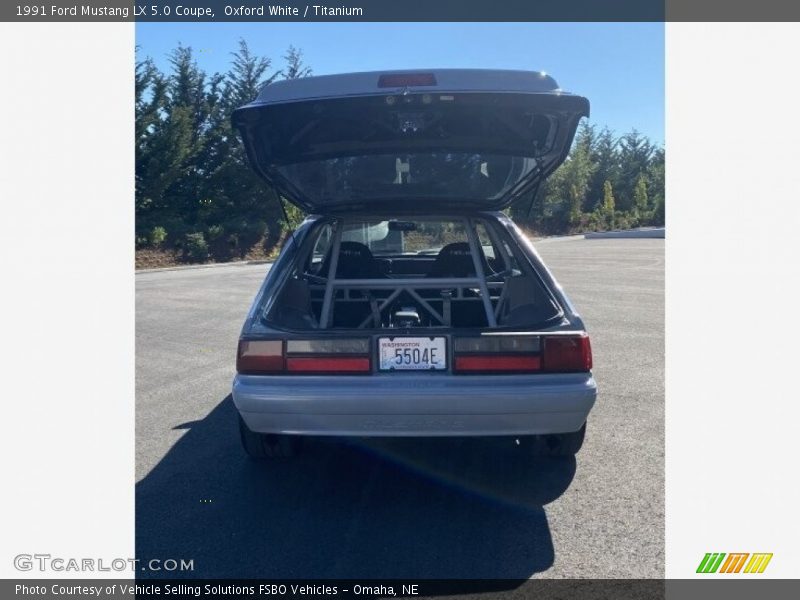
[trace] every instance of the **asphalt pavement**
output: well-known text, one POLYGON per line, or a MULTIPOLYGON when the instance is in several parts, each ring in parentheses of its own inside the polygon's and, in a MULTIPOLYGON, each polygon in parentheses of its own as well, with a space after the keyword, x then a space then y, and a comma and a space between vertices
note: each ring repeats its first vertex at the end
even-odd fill
POLYGON ((243 265, 136 274, 136 542, 138 558, 194 559, 194 571, 186 577, 271 578, 523 578, 536 577, 627 578, 664 576, 664 239, 562 239, 540 241, 538 250, 585 319, 592 341, 599 398, 590 416, 586 441, 576 460, 536 461, 510 440, 411 440, 345 443, 329 440, 314 441, 299 458, 262 465, 249 461, 240 449, 235 414, 229 395, 239 328, 269 265, 243 265))

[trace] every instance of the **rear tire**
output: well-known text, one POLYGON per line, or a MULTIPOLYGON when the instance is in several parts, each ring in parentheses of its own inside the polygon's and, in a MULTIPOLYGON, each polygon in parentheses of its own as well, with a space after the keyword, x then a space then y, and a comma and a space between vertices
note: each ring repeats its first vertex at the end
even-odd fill
POLYGON ((300 448, 301 440, 298 436, 275 434, 262 434, 251 431, 247 426, 241 416, 238 416, 241 443, 243 448, 249 457, 253 459, 259 460, 279 458, 288 458, 297 454, 300 448))
POLYGON ((571 457, 577 454, 582 447, 586 431, 586 422, 579 431, 561 434, 539 435, 535 437, 533 448, 534 455, 540 457, 551 457, 555 458, 564 457, 571 457))

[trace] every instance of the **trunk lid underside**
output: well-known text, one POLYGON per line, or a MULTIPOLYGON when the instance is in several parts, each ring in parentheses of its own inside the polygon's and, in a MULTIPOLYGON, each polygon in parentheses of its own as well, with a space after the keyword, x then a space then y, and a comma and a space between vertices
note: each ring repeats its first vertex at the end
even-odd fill
POLYGON ((533 190, 566 158, 580 118, 590 113, 587 99, 562 92, 551 78, 539 73, 461 70, 446 70, 421 73, 357 74, 286 81, 266 86, 257 100, 235 111, 232 122, 240 130, 250 161, 258 173, 290 201, 310 213, 323 214, 390 209, 394 211, 499 210, 533 190))

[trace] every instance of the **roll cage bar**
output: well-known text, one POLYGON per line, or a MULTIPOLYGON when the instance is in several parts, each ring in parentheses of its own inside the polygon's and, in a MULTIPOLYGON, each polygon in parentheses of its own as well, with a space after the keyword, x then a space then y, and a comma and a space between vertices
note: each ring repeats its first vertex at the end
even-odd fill
MULTIPOLYGON (((331 257, 326 276, 307 276, 320 284, 324 284, 324 294, 319 323, 319 329, 326 329, 332 326, 336 290, 345 290, 345 299, 349 299, 351 290, 362 290, 371 306, 371 314, 360 323, 358 328, 366 328, 372 320, 379 327, 381 312, 404 292, 410 296, 429 313, 431 317, 444 326, 450 326, 450 303, 452 299, 465 300, 464 289, 479 289, 479 298, 483 305, 488 326, 495 327, 505 295, 504 281, 489 281, 481 258, 482 248, 475 229, 475 220, 471 218, 461 218, 453 221, 461 223, 465 230, 476 277, 443 278, 439 277, 416 277, 381 279, 337 279, 336 275, 344 227, 347 219, 339 218, 334 223, 331 257), (430 302, 418 292, 424 289, 441 289, 443 307, 441 313, 432 306, 430 302), (502 288, 496 308, 491 305, 490 288, 502 288), (392 290, 386 298, 376 298, 371 294, 371 290, 392 290)), ((491 275, 492 278, 504 277, 513 273, 510 259, 505 247, 498 239, 492 227, 485 226, 493 244, 498 250, 505 266, 505 271, 491 275)))

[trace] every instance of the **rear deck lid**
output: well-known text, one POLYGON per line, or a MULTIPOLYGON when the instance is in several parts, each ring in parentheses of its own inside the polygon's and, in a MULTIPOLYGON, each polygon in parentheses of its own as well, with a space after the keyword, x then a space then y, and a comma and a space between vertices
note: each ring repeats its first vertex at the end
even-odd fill
POLYGON ((252 166, 286 198, 308 212, 324 214, 350 211, 399 210, 434 212, 443 209, 499 210, 533 189, 566 158, 580 118, 589 114, 588 99, 563 92, 552 77, 538 72, 452 69, 446 70, 378 72, 323 76, 276 82, 265 87, 255 101, 234 111, 232 121, 241 133, 252 166))

